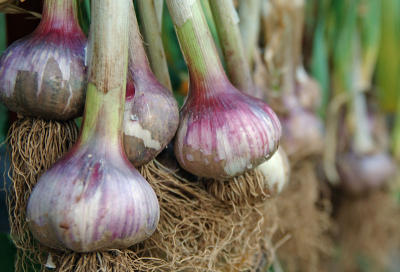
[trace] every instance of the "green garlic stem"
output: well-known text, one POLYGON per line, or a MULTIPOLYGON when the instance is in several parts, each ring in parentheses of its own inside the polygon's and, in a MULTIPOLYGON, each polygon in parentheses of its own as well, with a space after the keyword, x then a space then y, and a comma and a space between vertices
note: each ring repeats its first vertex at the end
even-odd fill
POLYGON ((160 82, 163 85, 170 90, 172 90, 172 88, 164 49, 161 36, 161 26, 158 21, 156 12, 154 2, 150 0, 138 0, 139 15, 140 21, 141 19, 144 40, 147 46, 148 57, 150 62, 151 67, 155 75, 160 82))
POLYGON ((185 60, 188 66, 191 82, 191 83, 202 84, 206 84, 220 80, 225 80, 226 76, 223 68, 218 56, 217 50, 210 32, 204 15, 199 0, 189 0, 185 1, 177 0, 168 0, 166 1, 174 23, 178 38, 185 60))
POLYGON ((400 162, 400 95, 398 95, 398 100, 396 114, 395 119, 395 123, 393 131, 393 153, 396 160, 400 162))
POLYGON ((219 37, 227 68, 228 75, 231 81, 237 88, 246 93, 252 95, 255 93, 255 87, 252 78, 249 65, 244 51, 238 24, 239 22, 239 17, 236 11, 232 0, 212 0, 214 1, 209 1, 219 37))
POLYGON ((162 27, 163 9, 164 5, 164 0, 153 0, 155 10, 157 18, 159 29, 161 33, 162 27))
POLYGON ((243 43, 246 56, 249 63, 251 66, 253 63, 254 51, 257 47, 257 43, 260 29, 261 3, 261 0, 246 0, 239 2, 239 15, 240 21, 239 25, 243 43))
POLYGON ((130 8, 133 8, 129 0, 92 0, 92 20, 89 39, 88 52, 89 65, 88 78, 88 87, 87 91, 84 118, 81 136, 81 142, 86 143, 89 139, 96 138, 106 139, 109 144, 120 144, 122 141, 122 124, 124 109, 126 86, 128 60, 129 26, 130 8))
POLYGON ((353 140, 353 147, 356 153, 363 154, 367 154, 373 152, 374 148, 374 141, 371 133, 371 129, 369 124, 368 115, 367 105, 365 95, 362 89, 361 80, 362 79, 361 72, 361 48, 359 42, 358 36, 355 35, 353 43, 354 50, 353 59, 353 68, 352 70, 353 78, 351 86, 351 90, 353 111, 355 124, 355 132, 353 140))

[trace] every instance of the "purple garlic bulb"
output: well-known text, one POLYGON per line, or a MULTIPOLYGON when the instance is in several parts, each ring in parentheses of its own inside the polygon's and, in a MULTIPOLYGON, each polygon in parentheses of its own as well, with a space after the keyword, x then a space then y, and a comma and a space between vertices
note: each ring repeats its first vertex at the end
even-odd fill
POLYGON ((87 40, 79 25, 77 15, 77 2, 73 0, 45 0, 41 22, 34 32, 28 36, 13 43, 3 54, 0 59, 0 100, 12 111, 25 115, 39 117, 46 119, 69 120, 82 114, 85 98, 86 75, 85 58, 85 48, 87 40))
POLYGON ((142 43, 135 13, 133 12, 130 29, 130 39, 129 60, 124 119, 123 123, 124 139, 124 146, 128 159, 137 167, 146 164, 154 158, 164 149, 174 136, 178 126, 179 120, 179 112, 177 103, 171 92, 168 89, 161 85, 152 72, 142 43))
POLYGON ((188 67, 190 80, 189 93, 180 113, 180 123, 175 139, 174 152, 180 166, 187 171, 200 177, 211 178, 222 180, 234 177, 254 168, 271 157, 277 149, 281 135, 281 126, 278 118, 268 105, 261 100, 242 93, 229 82, 219 59, 218 54, 199 1, 189 1, 167 0, 167 4, 172 17, 182 52, 188 67))
POLYGON ((338 158, 338 168, 344 188, 348 191, 355 194, 362 193, 372 189, 377 189, 381 187, 395 174, 396 167, 390 156, 384 152, 379 152, 372 154, 360 155, 350 152, 343 155, 338 158))
POLYGON ((146 164, 158 155, 167 145, 172 139, 177 129, 179 121, 179 113, 177 104, 171 92, 160 84, 151 73, 148 78, 141 78, 132 83, 127 85, 127 90, 134 87, 134 96, 128 95, 125 104, 125 110, 123 127, 124 131, 124 146, 128 159, 137 167, 146 164))
POLYGON ((90 143, 74 149, 41 176, 30 197, 27 209, 27 220, 34 237, 50 248, 62 249, 66 248, 79 252, 87 252, 104 249, 126 248, 149 237, 155 231, 159 218, 159 207, 157 197, 149 184, 129 162, 121 156, 122 150, 117 150, 105 140, 101 149, 90 143))
POLYGON ((214 81, 212 86, 204 86, 192 81, 189 95, 181 112, 181 118, 175 142, 175 154, 180 165, 189 172, 201 177, 221 179, 226 179, 243 173, 254 168, 271 157, 278 147, 281 134, 281 125, 275 113, 262 101, 242 93, 233 87, 228 80, 214 81))

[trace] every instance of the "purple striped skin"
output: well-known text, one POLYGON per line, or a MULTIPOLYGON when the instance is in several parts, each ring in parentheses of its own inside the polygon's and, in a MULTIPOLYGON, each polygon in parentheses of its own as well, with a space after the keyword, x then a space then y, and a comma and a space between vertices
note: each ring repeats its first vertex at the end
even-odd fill
POLYGON ((140 71, 136 71, 128 70, 132 77, 128 77, 126 101, 123 125, 124 133, 124 146, 127 156, 132 163, 136 167, 146 164, 157 156, 167 145, 173 138, 178 127, 179 119, 179 112, 177 103, 171 92, 159 83, 151 71, 149 67, 145 67, 140 71), (140 132, 146 131, 147 136, 140 132), (138 127, 140 131, 137 131, 138 127))
POLYGON ((88 41, 80 28, 77 20, 74 0, 46 0, 44 4, 43 16, 41 22, 35 31, 26 37, 15 42, 4 52, 0 59, 0 99, 10 110, 28 116, 40 117, 46 119, 67 120, 82 115, 85 98, 86 75, 85 56, 85 47, 88 41))
POLYGON ((159 218, 159 207, 157 197, 149 184, 129 162, 126 158, 121 147, 117 148, 105 138, 98 137, 85 144, 78 144, 65 156, 57 162, 41 176, 30 197, 27 209, 27 222, 35 238, 48 247, 64 250, 66 248, 78 252, 89 252, 99 250, 122 248, 128 247, 147 238, 155 231, 159 218))
POLYGON ((263 101, 240 92, 234 88, 224 75, 220 75, 214 80, 202 80, 201 76, 196 78, 192 72, 191 77, 190 93, 181 111, 181 118, 175 142, 175 153, 181 167, 195 175, 202 177, 220 179, 228 179, 243 173, 254 168, 271 157, 278 147, 281 134, 281 125, 275 113, 263 101))
POLYGON ((179 112, 177 103, 172 93, 159 82, 151 70, 142 41, 134 10, 133 8, 130 20, 130 39, 128 67, 128 75, 126 93, 125 108, 123 124, 124 140, 124 146, 128 159, 137 167, 145 164, 153 159, 164 149, 174 136, 178 126, 179 120, 179 112))

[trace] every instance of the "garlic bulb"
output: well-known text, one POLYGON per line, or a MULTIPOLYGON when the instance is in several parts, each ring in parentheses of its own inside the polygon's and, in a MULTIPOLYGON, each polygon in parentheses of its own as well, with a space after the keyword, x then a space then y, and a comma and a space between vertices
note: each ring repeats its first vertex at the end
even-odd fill
POLYGON ((220 179, 227 179, 240 174, 255 167, 269 158, 277 150, 281 133, 281 126, 275 113, 262 101, 244 94, 239 91, 229 82, 223 69, 201 8, 199 1, 188 1, 168 0, 167 4, 174 21, 175 27, 183 54, 188 65, 190 78, 189 94, 181 111, 180 123, 175 140, 175 155, 181 167, 191 173, 201 177, 220 179))
POLYGON ((287 111, 286 113, 282 115, 280 119, 282 124, 284 137, 282 139, 282 145, 290 158, 298 159, 304 157, 320 154, 323 148, 324 142, 323 134, 324 128, 322 123, 315 114, 302 108, 296 97, 290 94, 286 94, 282 99, 287 111))
POLYGON ((389 155, 383 152, 376 152, 378 153, 367 155, 359 155, 352 153, 345 154, 339 157, 338 163, 338 167, 344 187, 351 193, 361 193, 373 189, 378 189, 394 175, 396 170, 396 167, 393 161, 389 155))
POLYGON ((129 161, 121 157, 122 147, 118 148, 107 139, 96 139, 93 143, 79 144, 66 156, 41 176, 30 197, 27 209, 27 220, 30 228, 35 238, 48 247, 62 250, 66 248, 79 252, 88 252, 98 250, 122 248, 128 247, 149 237, 156 229, 159 217, 159 207, 155 193, 145 179, 130 165, 129 161))
POLYGON ((30 35, 13 43, 3 54, 0 59, 0 99, 10 110, 24 115, 40 117, 46 119, 68 120, 81 115, 85 99, 86 69, 84 60, 85 54, 86 38, 79 26, 77 14, 77 4, 75 0, 45 0, 42 19, 36 30, 30 35))
POLYGON ((157 197, 149 184, 129 162, 123 150, 122 137, 122 126, 126 87, 128 56, 128 40, 129 10, 133 7, 130 0, 92 0, 93 20, 91 24, 89 50, 90 58, 89 81, 82 130, 78 141, 69 153, 57 162, 41 176, 30 196, 27 209, 27 221, 30 229, 35 238, 48 247, 64 250, 68 249, 80 252, 122 248, 128 247, 147 238, 155 231, 159 218, 159 207, 157 197))
POLYGON ((283 148, 280 146, 275 154, 267 161, 259 165, 256 169, 262 172, 265 178, 265 182, 269 189, 269 192, 275 195, 281 193, 282 191, 289 182, 290 176, 290 166, 289 161, 285 152, 283 148))
POLYGON ((128 78, 127 93, 123 126, 124 134, 124 147, 129 160, 137 167, 142 165, 148 162, 157 156, 167 145, 172 139, 177 129, 179 121, 179 114, 177 102, 170 91, 160 84, 152 72, 147 59, 140 35, 134 10, 131 19, 128 78))
POLYGON ((184 169, 200 177, 224 179, 236 176, 255 167, 269 158, 277 150, 281 132, 281 128, 278 118, 270 108, 261 101, 241 93, 232 86, 226 79, 218 82, 219 88, 211 89, 216 94, 206 93, 196 95, 197 90, 193 88, 181 112, 181 119, 175 142, 175 153, 179 163, 184 169))

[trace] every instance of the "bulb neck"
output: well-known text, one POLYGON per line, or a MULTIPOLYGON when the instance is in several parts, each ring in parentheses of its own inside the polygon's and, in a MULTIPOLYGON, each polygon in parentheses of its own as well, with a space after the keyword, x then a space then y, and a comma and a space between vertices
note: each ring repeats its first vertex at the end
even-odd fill
POLYGON ((164 49, 161 34, 161 22, 158 21, 155 5, 157 4, 151 0, 138 0, 137 4, 139 11, 141 22, 143 37, 146 42, 146 49, 148 53, 148 58, 154 75, 160 83, 170 90, 172 90, 172 88, 164 49))
POLYGON ((62 32, 62 34, 73 33, 78 33, 83 35, 82 31, 79 24, 77 10, 77 0, 44 0, 43 6, 42 17, 40 24, 36 30, 36 34, 44 34, 55 31, 58 32, 62 32))
POLYGON ((86 97, 85 109, 80 142, 84 144, 94 140, 98 140, 104 142, 102 144, 122 146, 122 123, 123 119, 127 76, 129 32, 129 26, 130 10, 133 6, 130 0, 92 0, 92 16, 93 20, 91 25, 88 50, 89 60, 88 85, 86 97))
POLYGON ((150 77, 155 81, 155 77, 151 70, 150 66, 143 43, 138 24, 136 14, 133 8, 130 11, 130 23, 129 44, 130 42, 129 51, 129 71, 128 69, 129 76, 134 82, 135 84, 144 81, 148 81, 150 77))
POLYGON ((364 95, 361 91, 353 91, 353 110, 355 125, 355 132, 353 140, 353 147, 356 153, 364 155, 369 154, 373 152, 375 148, 374 142, 368 118, 368 113, 366 99, 364 95))
POLYGON ((249 63, 246 57, 238 24, 239 22, 239 17, 236 11, 232 0, 222 0, 218 1, 211 1, 209 2, 218 33, 219 38, 221 42, 222 49, 227 67, 227 70, 230 80, 236 88, 250 95, 256 96, 256 89, 251 74, 249 63))
POLYGON ((182 0, 168 0, 167 3, 169 9, 174 23, 180 46, 189 70, 190 82, 190 93, 195 96, 197 92, 211 90, 218 92, 219 88, 211 88, 215 82, 228 80, 219 58, 213 39, 210 32, 204 15, 201 8, 200 2, 196 0, 180 1, 182 0))
POLYGON ((399 163, 400 161, 400 96, 398 96, 397 110, 396 112, 395 123, 393 131, 393 152, 394 156, 399 163))

